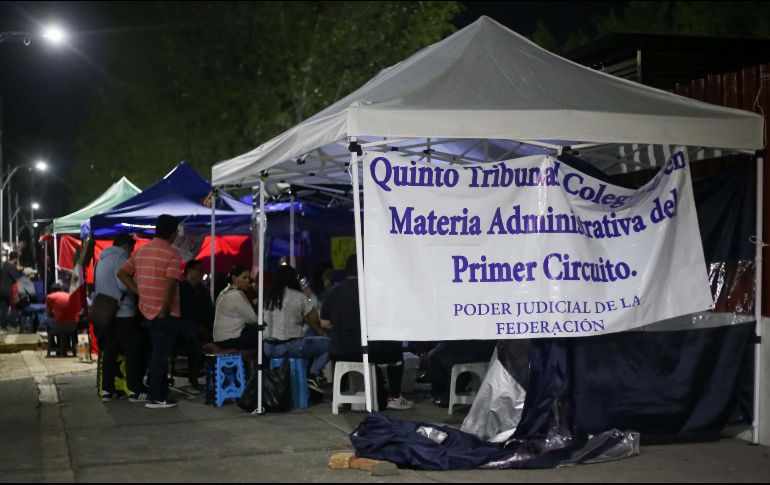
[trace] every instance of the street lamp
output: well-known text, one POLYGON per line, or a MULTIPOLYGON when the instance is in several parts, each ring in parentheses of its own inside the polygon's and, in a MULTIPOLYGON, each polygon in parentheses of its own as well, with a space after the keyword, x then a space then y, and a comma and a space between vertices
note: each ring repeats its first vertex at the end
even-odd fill
POLYGON ((48 25, 43 31, 41 35, 46 40, 50 43, 57 46, 62 44, 66 39, 66 33, 60 28, 56 25, 48 25))
POLYGON ((22 41, 25 46, 30 46, 32 39, 41 38, 48 43, 55 46, 61 45, 67 40, 67 32, 55 24, 52 24, 47 26, 39 32, 37 33, 26 31, 12 31, 0 32, 0 43, 5 41, 18 40, 22 41))
MULTIPOLYGON (((12 178, 19 169, 23 167, 28 167, 31 171, 33 167, 31 164, 21 164, 16 166, 6 174, 0 176, 0 243, 4 240, 2 219, 3 217, 3 195, 6 188, 10 183, 12 178)), ((47 164, 43 161, 37 161, 34 168, 41 172, 47 170, 47 164)), ((8 221, 9 237, 12 233, 12 216, 8 221)), ((9 200, 9 211, 11 210, 9 200)), ((10 195, 10 188, 9 193, 10 195)))
MULTIPOLYGON (((51 25, 38 34, 25 31, 12 31, 0 32, 0 44, 6 41, 21 40, 25 46, 29 46, 33 38, 40 37, 45 41, 53 45, 60 45, 66 40, 67 36, 66 31, 55 25, 51 25)), ((3 172, 3 97, 0 95, 0 174, 4 173, 3 172)), ((2 252, 2 245, 4 240, 3 229, 3 203, 2 190, 0 190, 0 256, 2 252)), ((2 183, 2 187, 5 188, 5 183, 2 183)), ((0 183, 5 179, 0 178, 0 183)), ((8 180, 10 179, 10 174, 8 180)))
POLYGON ((35 269, 37 270, 38 264, 36 252, 35 231, 37 224, 34 219, 34 211, 39 209, 40 205, 36 202, 32 202, 30 209, 30 225, 31 245, 32 253, 34 264, 35 269))

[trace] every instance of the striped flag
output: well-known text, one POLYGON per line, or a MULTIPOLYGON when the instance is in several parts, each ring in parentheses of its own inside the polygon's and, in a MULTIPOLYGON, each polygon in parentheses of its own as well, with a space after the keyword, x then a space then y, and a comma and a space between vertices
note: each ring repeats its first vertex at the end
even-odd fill
POLYGON ((82 262, 78 261, 73 269, 72 277, 70 285, 69 309, 69 313, 74 320, 79 320, 80 312, 86 308, 87 293, 82 262))

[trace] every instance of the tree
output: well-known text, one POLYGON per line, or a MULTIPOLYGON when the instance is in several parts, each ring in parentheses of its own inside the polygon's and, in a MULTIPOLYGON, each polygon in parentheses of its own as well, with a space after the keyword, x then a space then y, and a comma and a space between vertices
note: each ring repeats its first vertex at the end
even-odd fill
POLYGON ((356 89, 374 74, 454 31, 451 21, 460 9, 455 2, 203 2, 151 2, 112 5, 110 15, 129 25, 143 25, 141 29, 129 28, 127 35, 116 35, 108 45, 110 75, 100 89, 87 121, 80 127, 77 145, 78 157, 72 179, 85 177, 99 183, 78 185, 69 198, 77 206, 86 203, 123 174, 142 187, 158 179, 183 159, 192 164, 204 177, 209 175, 212 164, 248 151, 356 89))
MULTIPOLYGON (((657 34, 705 36, 764 38, 770 37, 770 3, 751 1, 695 1, 691 2, 673 1, 631 1, 623 3, 620 9, 612 9, 608 12, 592 16, 594 30, 589 33, 581 31, 570 33, 565 44, 554 48, 554 52, 565 52, 578 47, 606 34, 627 32, 657 34)), ((541 39, 548 39, 548 30, 542 23, 536 32, 538 37, 533 36, 533 41, 549 49, 549 45, 541 43, 541 39)))

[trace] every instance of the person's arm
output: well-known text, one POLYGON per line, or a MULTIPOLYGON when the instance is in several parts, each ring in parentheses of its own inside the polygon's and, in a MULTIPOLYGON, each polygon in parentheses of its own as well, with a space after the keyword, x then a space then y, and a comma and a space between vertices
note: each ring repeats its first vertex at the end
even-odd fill
POLYGON ((320 324, 319 316, 316 308, 312 308, 310 312, 305 315, 304 319, 307 324, 311 327, 316 334, 323 337, 326 333, 320 324))
POLYGON ((158 314, 159 318, 164 318, 169 316, 170 312, 171 306, 175 298, 177 289, 178 281, 176 278, 167 278, 166 279, 164 295, 162 304, 159 315, 158 314))
POLYGON ((330 308, 332 308, 334 304, 334 299, 328 294, 326 300, 322 308, 320 318, 320 327, 325 330, 328 331, 332 329, 331 314, 330 308))
POLYGON ((162 305, 158 317, 163 318, 170 316, 171 308, 178 295, 179 276, 181 264, 181 257, 178 252, 174 252, 173 256, 168 259, 165 270, 165 288, 162 305))
POLYGON ((137 285, 134 281, 133 276, 136 272, 135 266, 134 262, 136 262, 133 255, 126 260, 120 268, 117 273, 117 277, 119 281, 123 283, 128 289, 136 295, 139 294, 137 285))
POLYGON ((124 268, 120 268, 117 274, 118 280, 122 283, 132 292, 138 296, 138 288, 134 280, 132 275, 127 272, 124 268))
POLYGON ((47 316, 52 317, 53 317, 53 312, 50 298, 46 298, 45 305, 45 312, 47 316))
POLYGON ((227 296, 231 299, 235 312, 242 318, 246 324, 258 324, 258 316, 244 292, 239 290, 234 290, 234 292, 227 296))

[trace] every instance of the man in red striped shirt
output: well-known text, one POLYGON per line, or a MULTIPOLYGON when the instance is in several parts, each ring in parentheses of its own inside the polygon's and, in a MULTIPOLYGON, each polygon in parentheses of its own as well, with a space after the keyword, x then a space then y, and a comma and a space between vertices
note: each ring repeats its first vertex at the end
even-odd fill
POLYGON ((168 397, 168 361, 181 324, 181 316, 178 283, 181 266, 181 255, 171 244, 177 236, 178 222, 172 215, 162 214, 157 219, 154 239, 135 252, 124 264, 118 272, 118 277, 129 289, 138 295, 140 313, 147 320, 153 347, 149 370, 149 390, 145 408, 164 408, 177 406, 177 402, 168 397))

